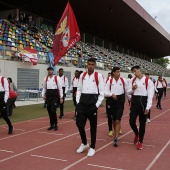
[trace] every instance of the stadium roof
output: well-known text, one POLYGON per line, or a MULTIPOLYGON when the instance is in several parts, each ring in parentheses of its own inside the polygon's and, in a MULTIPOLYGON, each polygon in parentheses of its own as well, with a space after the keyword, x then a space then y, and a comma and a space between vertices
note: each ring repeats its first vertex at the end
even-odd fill
MULTIPOLYGON (((75 13, 80 30, 81 31, 109 41, 114 42, 121 45, 125 47, 139 52, 149 56, 152 58, 157 58, 166 56, 170 55, 170 36, 140 5, 134 0, 69 0, 70 3, 75 13)), ((54 22, 58 23, 68 1, 66 0, 49 0, 51 1, 39 0, 32 1, 30 0, 17 0, 13 1, 9 0, 0 0, 0 9, 4 8, 9 3, 11 8, 16 7, 18 8, 46 18, 54 22)))

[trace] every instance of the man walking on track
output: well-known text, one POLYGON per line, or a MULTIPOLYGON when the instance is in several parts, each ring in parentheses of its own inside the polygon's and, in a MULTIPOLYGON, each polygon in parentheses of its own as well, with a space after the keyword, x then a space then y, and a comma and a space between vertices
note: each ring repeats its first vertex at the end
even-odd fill
MULTIPOLYGON (((150 115, 151 109, 149 109, 149 111, 147 115, 147 123, 150 123, 150 115)), ((153 96, 154 98, 155 90, 154 83, 152 81, 153 85, 153 96)), ((151 78, 149 76, 149 73, 145 73, 145 77, 147 78, 151 78)))
POLYGON ((61 67, 59 70, 59 76, 58 74, 57 78, 60 82, 63 92, 63 103, 60 103, 60 114, 59 118, 61 119, 64 118, 64 103, 67 91, 68 91, 68 80, 66 76, 64 75, 64 71, 61 67))
POLYGON ((6 78, 2 76, 0 76, 0 111, 3 118, 6 122, 8 125, 9 131, 8 129, 8 134, 12 134, 13 132, 13 127, 9 118, 8 119, 7 108, 7 101, 9 97, 9 86, 8 82, 6 78))
MULTIPOLYGON (((73 93, 72 98, 73 96, 73 101, 75 108, 76 106, 76 98, 77 88, 79 81, 79 75, 80 77, 79 72, 77 69, 75 72, 75 76, 72 80, 70 88, 70 93, 71 91, 73 93)), ((75 109, 75 114, 73 118, 75 121, 76 119, 76 107, 75 109)))
POLYGON ((161 110, 162 110, 161 101, 163 94, 164 86, 162 78, 162 76, 159 76, 157 81, 155 83, 155 89, 157 93, 157 101, 158 99, 156 107, 161 110))
MULTIPOLYGON (((108 134, 111 138, 113 135, 112 121, 111 115, 109 111, 108 104, 108 97, 105 97, 106 101, 106 113, 108 120, 108 124, 109 132, 108 134)), ((110 81, 111 76, 111 72, 109 72, 107 77, 104 81, 104 85, 106 86, 107 82, 110 81)))
POLYGON ((113 67, 112 71, 111 73, 112 77, 107 83, 105 87, 105 97, 109 97, 107 99, 108 101, 107 106, 113 121, 113 125, 115 133, 114 134, 114 146, 117 147, 118 147, 118 139, 120 128, 121 119, 123 114, 124 108, 125 99, 125 95, 127 91, 128 87, 127 82, 127 80, 121 77, 120 76, 120 68, 118 67, 113 67))
POLYGON ((132 82, 129 84, 129 88, 128 93, 132 95, 131 105, 130 110, 130 118, 129 122, 131 127, 135 134, 134 143, 135 144, 137 144, 137 149, 141 150, 143 147, 143 145, 142 145, 145 132, 146 120, 146 116, 149 112, 149 108, 150 109, 152 105, 153 93, 153 85, 152 81, 148 78, 145 77, 142 73, 139 66, 133 66, 131 69, 135 76, 136 77, 132 78, 132 82), (139 116, 139 132, 136 123, 137 116, 139 116))
POLYGON ((63 101, 63 95, 62 88, 60 82, 57 78, 57 76, 53 75, 53 67, 50 67, 46 70, 48 70, 48 75, 44 80, 42 95, 43 99, 46 100, 48 115, 49 113, 50 123, 50 127, 46 130, 50 130, 54 129, 56 131, 58 130, 57 121, 56 110, 60 101, 61 104, 63 101))
POLYGON ((91 143, 87 156, 93 156, 95 153, 96 136, 97 128, 97 112, 98 108, 101 104, 103 99, 104 99, 104 81, 102 75, 99 73, 94 71, 94 69, 96 65, 96 59, 92 58, 89 58, 87 62, 87 67, 88 71, 81 74, 79 81, 77 92, 76 100, 77 104, 76 109, 77 109, 76 122, 77 127, 78 127, 82 142, 82 143, 78 149, 77 148, 77 153, 82 153, 85 149, 89 148, 89 144, 87 142, 85 127, 87 119, 89 119, 90 123, 91 143))

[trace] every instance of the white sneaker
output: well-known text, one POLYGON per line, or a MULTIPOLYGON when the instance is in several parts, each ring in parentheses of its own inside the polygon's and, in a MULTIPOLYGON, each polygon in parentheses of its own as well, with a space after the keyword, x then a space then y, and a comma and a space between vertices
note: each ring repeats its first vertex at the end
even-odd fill
POLYGON ((149 118, 147 119, 147 123, 150 123, 151 122, 149 118))
POLYGON ((95 152, 96 151, 92 148, 90 148, 88 152, 87 156, 92 156, 90 157, 94 156, 95 152))
POLYGON ((87 143, 86 145, 82 144, 80 146, 77 150, 77 153, 81 153, 82 152, 88 148, 89 148, 89 144, 87 143))

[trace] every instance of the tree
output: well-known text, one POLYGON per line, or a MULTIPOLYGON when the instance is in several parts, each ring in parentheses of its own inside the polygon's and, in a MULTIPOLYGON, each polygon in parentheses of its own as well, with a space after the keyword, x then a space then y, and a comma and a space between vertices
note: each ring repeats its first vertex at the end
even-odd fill
POLYGON ((167 68, 168 64, 170 64, 169 59, 167 58, 161 57, 163 58, 155 59, 153 62, 158 64, 166 68, 167 68))

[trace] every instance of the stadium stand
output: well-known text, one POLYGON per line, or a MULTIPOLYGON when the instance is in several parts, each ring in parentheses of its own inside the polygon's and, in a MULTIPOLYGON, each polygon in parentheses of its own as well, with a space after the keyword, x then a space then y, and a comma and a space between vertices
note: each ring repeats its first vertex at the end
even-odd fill
MULTIPOLYGON (((38 55, 38 64, 45 64, 49 63, 48 54, 52 46, 53 39, 55 35, 46 28, 42 28, 32 27, 25 23, 17 22, 12 23, 5 19, 0 19, 0 59, 22 61, 18 55, 18 48, 29 47, 36 50, 38 55)), ((86 68, 85 64, 87 59, 91 57, 97 58, 97 69, 106 70, 110 70, 114 66, 119 66, 123 72, 129 72, 131 67, 134 65, 138 65, 141 66, 142 70, 149 73, 153 75, 159 75, 163 73, 165 77, 166 76, 170 76, 170 72, 165 68, 155 63, 125 54, 120 53, 115 51, 104 48, 97 45, 86 43, 80 41, 61 58, 58 64, 70 67, 73 66, 81 68, 86 68)))

